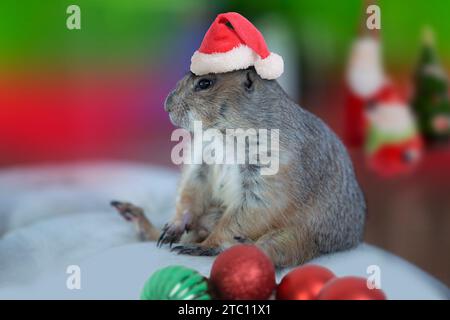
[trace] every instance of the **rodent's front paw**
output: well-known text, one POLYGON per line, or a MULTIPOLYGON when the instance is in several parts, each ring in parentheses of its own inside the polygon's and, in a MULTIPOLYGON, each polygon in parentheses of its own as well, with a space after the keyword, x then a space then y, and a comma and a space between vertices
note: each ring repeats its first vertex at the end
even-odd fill
POLYGON ((163 245, 168 243, 170 247, 171 247, 174 242, 178 242, 185 231, 187 231, 187 225, 185 224, 169 223, 164 226, 164 227, 160 236, 157 242, 157 246, 160 247, 163 245))

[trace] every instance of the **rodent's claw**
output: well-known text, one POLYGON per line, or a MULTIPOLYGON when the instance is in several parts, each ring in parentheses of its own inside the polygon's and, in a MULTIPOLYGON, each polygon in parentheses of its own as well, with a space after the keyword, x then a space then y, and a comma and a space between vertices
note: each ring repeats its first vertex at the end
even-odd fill
POLYGON ((166 224, 163 228, 161 233, 160 237, 159 237, 156 245, 158 246, 156 247, 161 247, 162 245, 162 240, 163 240, 168 229, 168 224, 166 224))
POLYGON ((221 251, 221 249, 217 247, 207 247, 199 245, 193 244, 187 244, 183 245, 180 245, 172 248, 171 251, 177 251, 178 254, 183 254, 197 256, 213 256, 218 255, 221 251))
POLYGON ((160 236, 157 242, 157 247, 162 247, 162 245, 167 244, 171 247, 174 242, 178 242, 185 230, 185 228, 181 227, 178 226, 172 223, 173 224, 166 224, 163 228, 160 236))
POLYGON ((234 239, 236 241, 239 243, 246 244, 253 242, 252 241, 245 237, 239 236, 235 236, 234 239))

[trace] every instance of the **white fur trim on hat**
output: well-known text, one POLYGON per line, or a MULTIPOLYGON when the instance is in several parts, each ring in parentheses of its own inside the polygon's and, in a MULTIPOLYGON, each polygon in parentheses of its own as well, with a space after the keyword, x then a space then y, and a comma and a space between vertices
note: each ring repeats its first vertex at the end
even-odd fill
POLYGON ((247 46, 243 45, 240 45, 227 52, 221 53, 215 53, 207 54, 196 51, 191 59, 191 64, 190 68, 193 73, 197 75, 202 75, 210 73, 223 73, 241 69, 245 69, 253 65, 257 57, 254 51, 247 46))
POLYGON ((192 55, 190 70, 197 75, 202 75, 210 73, 222 73, 236 70, 245 69, 251 66, 255 67, 257 73, 264 79, 277 79, 283 72, 283 59, 278 55, 272 52, 266 59, 261 59, 252 49, 245 45, 240 45, 225 53, 214 53, 208 54, 197 51, 192 55))
POLYGON ((270 79, 275 79, 281 76, 284 70, 284 64, 283 60, 281 56, 275 53, 270 53, 270 55, 264 59, 258 58, 254 65, 256 71, 260 76, 262 78, 272 80, 270 79))

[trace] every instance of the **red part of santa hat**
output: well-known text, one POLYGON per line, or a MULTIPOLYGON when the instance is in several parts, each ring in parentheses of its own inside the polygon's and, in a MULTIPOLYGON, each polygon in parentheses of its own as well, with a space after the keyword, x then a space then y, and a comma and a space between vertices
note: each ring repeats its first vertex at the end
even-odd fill
POLYGON ((200 47, 194 54, 191 59, 191 71, 197 75, 202 75, 210 73, 223 73, 246 68, 253 66, 262 79, 276 79, 283 73, 284 65, 282 57, 275 53, 270 52, 260 31, 249 21, 241 15, 235 12, 230 12, 218 15, 206 33, 200 47))

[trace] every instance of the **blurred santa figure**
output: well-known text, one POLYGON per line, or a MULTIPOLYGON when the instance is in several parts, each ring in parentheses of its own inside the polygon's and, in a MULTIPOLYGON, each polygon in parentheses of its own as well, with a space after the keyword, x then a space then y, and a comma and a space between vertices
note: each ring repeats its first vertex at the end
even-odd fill
POLYGON ((363 13, 361 17, 359 32, 359 36, 354 42, 351 49, 346 75, 346 93, 345 118, 344 139, 347 145, 354 147, 360 147, 364 144, 366 133, 367 120, 365 116, 365 110, 367 106, 383 89, 389 83, 383 68, 380 38, 378 29, 368 29, 366 22, 367 17, 366 10, 374 1, 363 1, 363 13))
POLYGON ((423 151, 423 142, 410 107, 391 84, 379 91, 379 92, 369 104, 366 109, 365 114, 367 121, 365 147, 369 168, 382 177, 391 177, 410 172, 414 168, 421 158, 423 151))

